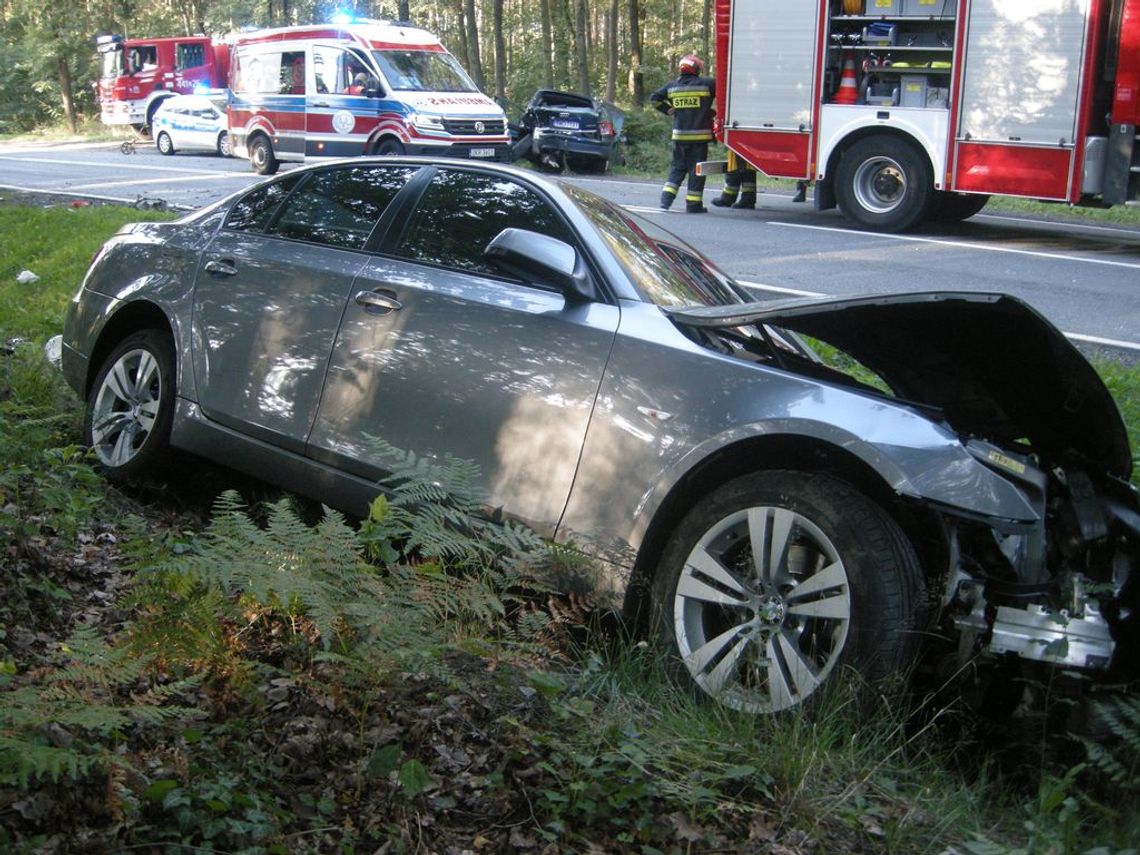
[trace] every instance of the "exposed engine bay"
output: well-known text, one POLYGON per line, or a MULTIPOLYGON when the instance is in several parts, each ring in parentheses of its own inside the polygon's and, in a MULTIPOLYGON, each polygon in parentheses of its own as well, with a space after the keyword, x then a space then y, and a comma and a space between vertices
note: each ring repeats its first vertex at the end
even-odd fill
POLYGON ((972 457, 1015 488, 1033 512, 1022 519, 993 518, 927 502, 921 511, 936 524, 940 546, 922 555, 932 597, 929 630, 955 645, 957 667, 977 658, 1015 658, 1125 678, 1136 676, 1140 631, 1140 500, 1129 479, 1133 467, 1125 425, 1110 394, 1090 364, 1056 328, 1023 302, 1005 295, 942 292, 817 301, 791 301, 675 310, 669 314, 697 343, 724 354, 880 395, 948 428, 972 457))

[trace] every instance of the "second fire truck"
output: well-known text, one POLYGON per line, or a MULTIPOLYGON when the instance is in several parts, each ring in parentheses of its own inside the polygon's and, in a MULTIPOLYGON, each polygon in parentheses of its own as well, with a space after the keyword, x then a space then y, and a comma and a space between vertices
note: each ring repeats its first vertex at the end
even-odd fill
POLYGON ((717 90, 722 139, 728 148, 767 175, 814 181, 817 208, 836 207, 855 224, 878 231, 902 231, 926 219, 961 220, 978 212, 992 193, 1094 207, 1134 203, 1140 198, 1140 151, 1136 128, 1140 113, 1140 0, 814 0, 717 0, 717 90))

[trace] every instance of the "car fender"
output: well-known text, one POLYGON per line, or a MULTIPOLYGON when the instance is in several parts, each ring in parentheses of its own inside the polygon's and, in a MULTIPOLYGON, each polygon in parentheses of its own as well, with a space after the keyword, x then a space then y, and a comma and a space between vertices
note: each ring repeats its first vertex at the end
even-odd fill
POLYGON ((661 508, 676 498, 688 505, 700 497, 686 494, 694 474, 714 458, 741 451, 740 463, 728 466, 737 474, 756 469, 758 462, 748 459, 749 447, 770 440, 794 439, 835 449, 859 461, 896 494, 968 516, 983 517, 1012 528, 1035 524, 1038 515, 1017 487, 975 459, 952 430, 909 404, 729 356, 711 358, 707 350, 681 334, 658 310, 626 306, 619 335, 597 399, 571 495, 556 538, 581 542, 583 532, 605 555, 612 550, 636 553, 661 508))

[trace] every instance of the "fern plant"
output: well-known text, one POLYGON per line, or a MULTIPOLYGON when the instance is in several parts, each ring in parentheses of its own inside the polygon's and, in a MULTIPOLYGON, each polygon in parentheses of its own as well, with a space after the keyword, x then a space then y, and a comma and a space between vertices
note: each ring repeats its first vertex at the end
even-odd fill
POLYGON ((1081 740, 1084 746, 1089 765, 1107 778, 1114 786, 1131 793, 1140 793, 1140 695, 1120 695, 1111 700, 1097 702, 1095 706, 1100 718, 1116 738, 1111 745, 1085 738, 1081 740))
POLYGON ((144 691, 137 690, 152 662, 125 646, 107 645, 92 628, 79 629, 61 648, 68 659, 62 666, 37 675, 37 682, 0 692, 0 784, 27 787, 35 778, 76 779, 118 760, 113 746, 125 739, 127 729, 134 725, 155 726, 172 719, 183 719, 197 714, 195 709, 174 702, 200 682, 197 677, 161 684, 149 683, 144 691))

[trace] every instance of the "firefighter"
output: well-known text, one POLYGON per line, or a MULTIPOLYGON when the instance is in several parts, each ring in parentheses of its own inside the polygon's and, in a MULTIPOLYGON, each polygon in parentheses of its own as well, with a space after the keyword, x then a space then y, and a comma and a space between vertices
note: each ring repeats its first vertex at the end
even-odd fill
POLYGON ((696 55, 690 54, 681 58, 678 65, 679 77, 651 94, 650 101, 659 111, 673 117, 672 141, 673 145, 672 164, 660 198, 660 206, 664 211, 670 208, 678 192, 682 180, 687 176, 686 213, 703 213, 707 211, 702 202, 705 178, 695 173, 696 164, 707 159, 709 143, 713 140, 713 119, 715 92, 715 79, 700 76, 704 64, 696 55))
POLYGON ((719 207, 732 207, 740 209, 755 209, 757 190, 757 172, 751 165, 730 150, 727 154, 728 165, 723 189, 719 197, 712 199, 712 205, 719 207))

